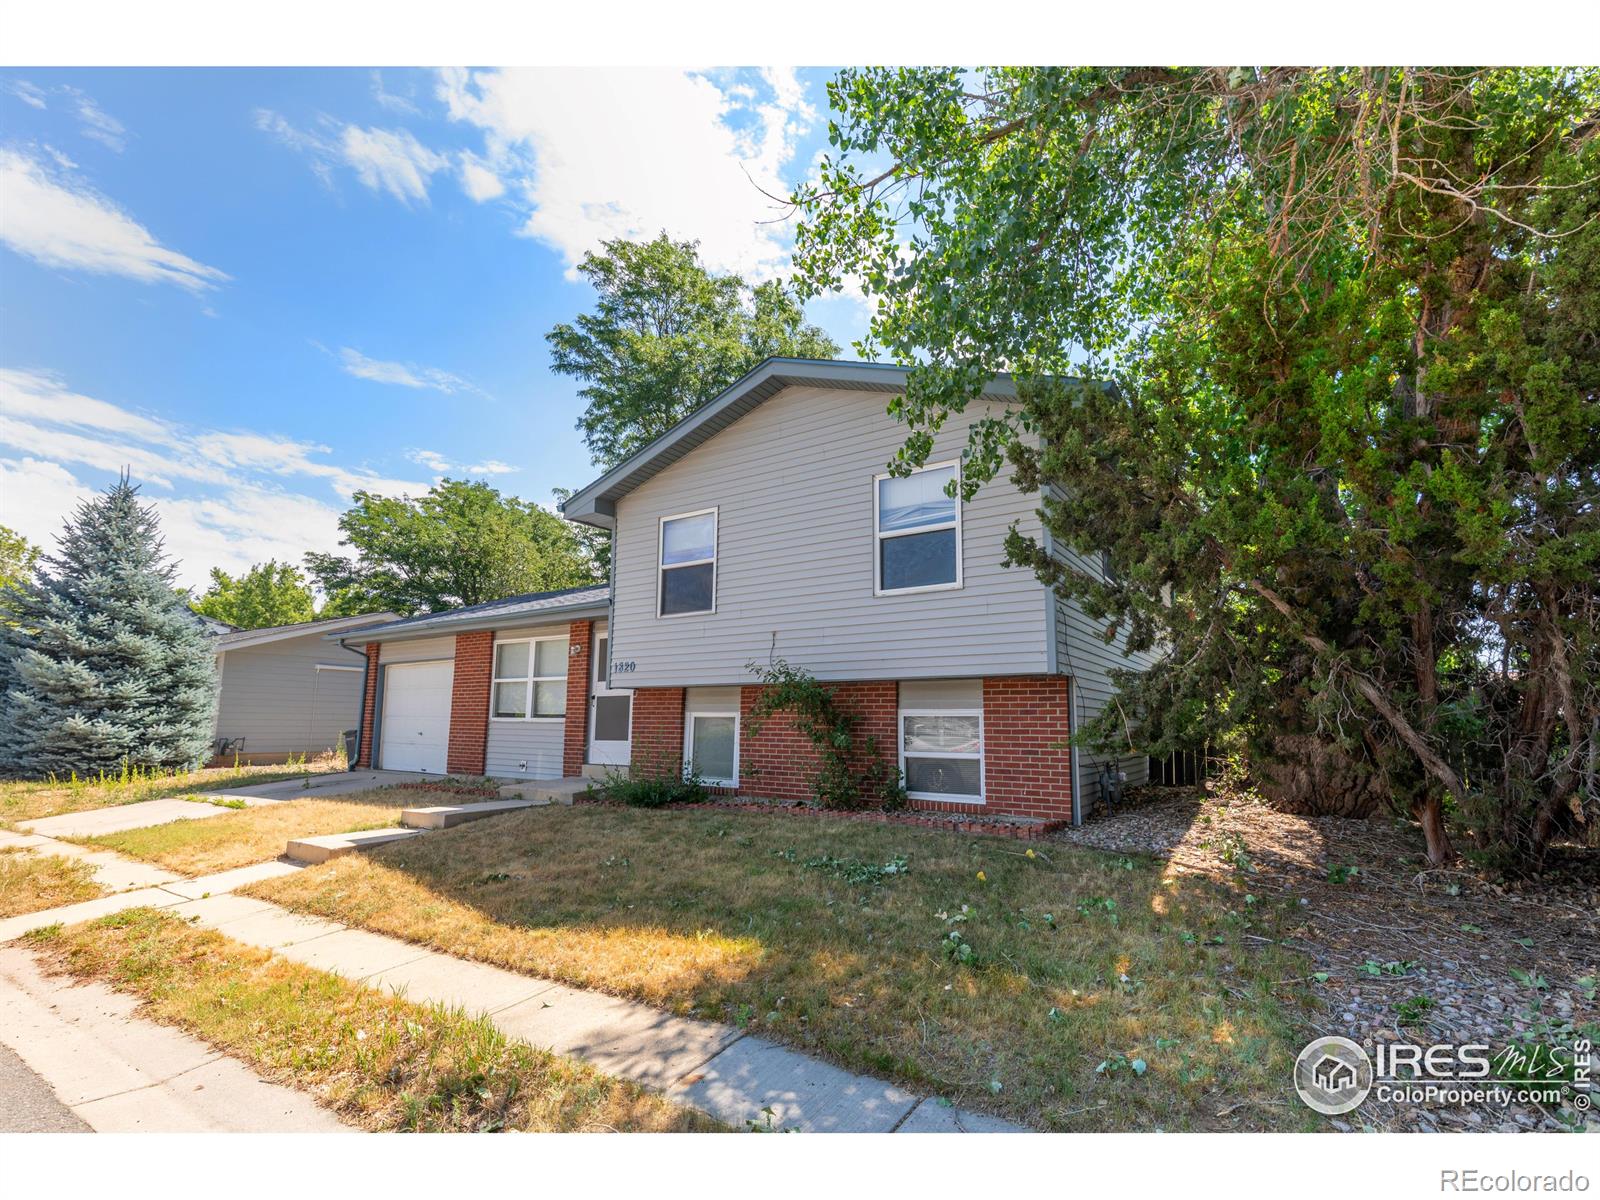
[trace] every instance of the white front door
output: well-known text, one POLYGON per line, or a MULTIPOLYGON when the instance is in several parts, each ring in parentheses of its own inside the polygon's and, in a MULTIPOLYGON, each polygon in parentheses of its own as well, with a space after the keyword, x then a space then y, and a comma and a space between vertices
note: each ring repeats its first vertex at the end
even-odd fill
POLYGON ((390 664, 384 670, 384 680, 379 765, 381 769, 446 774, 454 663, 450 661, 390 664))
POLYGON ((630 758, 631 716, 631 691, 610 689, 606 682, 609 648, 608 628, 603 624, 596 624, 594 633, 590 695, 588 763, 604 765, 628 765, 630 758))

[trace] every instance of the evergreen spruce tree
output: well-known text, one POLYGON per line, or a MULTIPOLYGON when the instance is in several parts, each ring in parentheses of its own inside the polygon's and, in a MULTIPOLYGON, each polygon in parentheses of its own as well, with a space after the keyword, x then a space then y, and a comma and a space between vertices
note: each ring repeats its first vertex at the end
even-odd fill
POLYGON ((68 521, 56 553, 43 558, 35 579, 19 588, 0 591, 0 684, 5 718, 0 723, 0 774, 24 777, 112 772, 127 766, 160 769, 191 767, 205 758, 213 731, 217 684, 213 640, 173 586, 174 568, 165 555, 154 508, 139 502, 136 488, 125 475, 103 495, 82 503, 68 521))

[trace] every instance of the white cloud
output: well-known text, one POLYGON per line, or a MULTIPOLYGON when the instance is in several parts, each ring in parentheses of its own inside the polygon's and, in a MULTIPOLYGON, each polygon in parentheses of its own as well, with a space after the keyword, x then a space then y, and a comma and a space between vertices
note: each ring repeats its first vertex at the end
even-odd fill
POLYGON ((52 173, 34 157, 16 150, 0 149, 0 239, 17 252, 51 267, 121 275, 144 282, 175 284, 193 292, 205 291, 230 278, 225 273, 162 245, 150 232, 106 198, 66 175, 52 173))
POLYGON ((431 176, 450 167, 450 159, 421 144, 407 129, 389 130, 340 123, 326 116, 319 117, 317 129, 299 129, 280 114, 266 108, 255 111, 255 126, 306 157, 314 171, 325 184, 332 186, 334 168, 351 168, 363 184, 374 191, 385 192, 408 205, 418 201, 426 204, 431 176))
POLYGON ((333 550, 338 541, 337 520, 343 506, 357 489, 388 495, 422 494, 429 483, 388 477, 368 469, 325 460, 329 447, 271 433, 187 427, 72 391, 60 380, 41 372, 0 368, 0 443, 22 453, 0 461, 0 520, 39 544, 49 544, 76 502, 93 490, 69 469, 72 465, 112 474, 127 468, 160 513, 169 550, 182 561, 182 582, 202 586, 211 565, 235 572, 270 557, 297 561, 308 550, 333 550), (326 489, 322 497, 289 489, 296 480, 312 481, 326 489))
POLYGON ((31 107, 41 110, 47 109, 47 102, 43 90, 29 82, 21 80, 12 80, 5 85, 6 90, 31 107))
POLYGON ((380 70, 374 69, 371 73, 372 95, 376 103, 387 110, 409 115, 417 115, 419 111, 415 103, 407 96, 395 94, 386 90, 380 70))
POLYGON ((713 269, 738 271, 756 279, 768 278, 788 268, 790 231, 784 205, 766 196, 786 196, 791 188, 782 175, 815 113, 792 69, 762 71, 758 88, 748 79, 668 69, 525 68, 471 72, 454 68, 439 72, 438 93, 452 119, 478 127, 484 138, 482 161, 527 213, 521 232, 554 247, 572 268, 604 238, 648 238, 662 231, 700 240, 702 257, 713 269))
POLYGON ((454 475, 480 478, 518 472, 521 468, 493 459, 469 465, 459 464, 440 453, 429 449, 415 449, 408 452, 406 458, 441 476, 454 475))
POLYGON ((448 394, 480 390, 469 381, 447 371, 410 363, 372 359, 349 347, 342 347, 339 354, 344 373, 366 380, 418 389, 432 389, 448 394))
POLYGON ((459 168, 463 191, 474 201, 483 202, 500 197, 507 189, 497 174, 476 155, 467 152, 460 155, 459 168))
POLYGON ((125 128, 121 122, 104 112, 90 96, 75 87, 65 86, 59 89, 71 97, 80 122, 80 130, 83 135, 104 145, 120 154, 125 147, 125 128))
POLYGON ((432 174, 448 167, 449 160, 421 145, 408 130, 393 131, 352 126, 345 126, 340 142, 344 161, 355 170, 362 183, 376 191, 385 191, 403 203, 426 202, 429 182, 432 174))

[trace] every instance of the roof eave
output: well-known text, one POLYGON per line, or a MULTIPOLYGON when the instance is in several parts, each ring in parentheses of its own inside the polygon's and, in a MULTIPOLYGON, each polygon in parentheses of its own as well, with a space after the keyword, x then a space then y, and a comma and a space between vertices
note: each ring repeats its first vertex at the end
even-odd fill
POLYGON ((447 636, 465 632, 528 627, 544 624, 561 624, 573 620, 608 615, 608 604, 601 602, 561 608, 552 608, 519 613, 485 616, 473 619, 412 625, 386 632, 384 626, 370 627, 330 634, 327 640, 346 640, 359 637, 362 641, 392 642, 447 636))

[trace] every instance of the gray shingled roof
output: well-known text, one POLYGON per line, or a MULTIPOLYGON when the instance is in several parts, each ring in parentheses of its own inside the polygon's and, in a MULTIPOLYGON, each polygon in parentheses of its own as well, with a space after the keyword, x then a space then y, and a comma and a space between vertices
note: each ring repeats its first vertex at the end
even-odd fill
POLYGON ((382 641, 425 635, 434 636, 474 630, 501 628, 528 623, 529 618, 605 615, 609 605, 610 589, 607 584, 519 595, 495 601, 394 621, 358 630, 361 640, 382 641))

